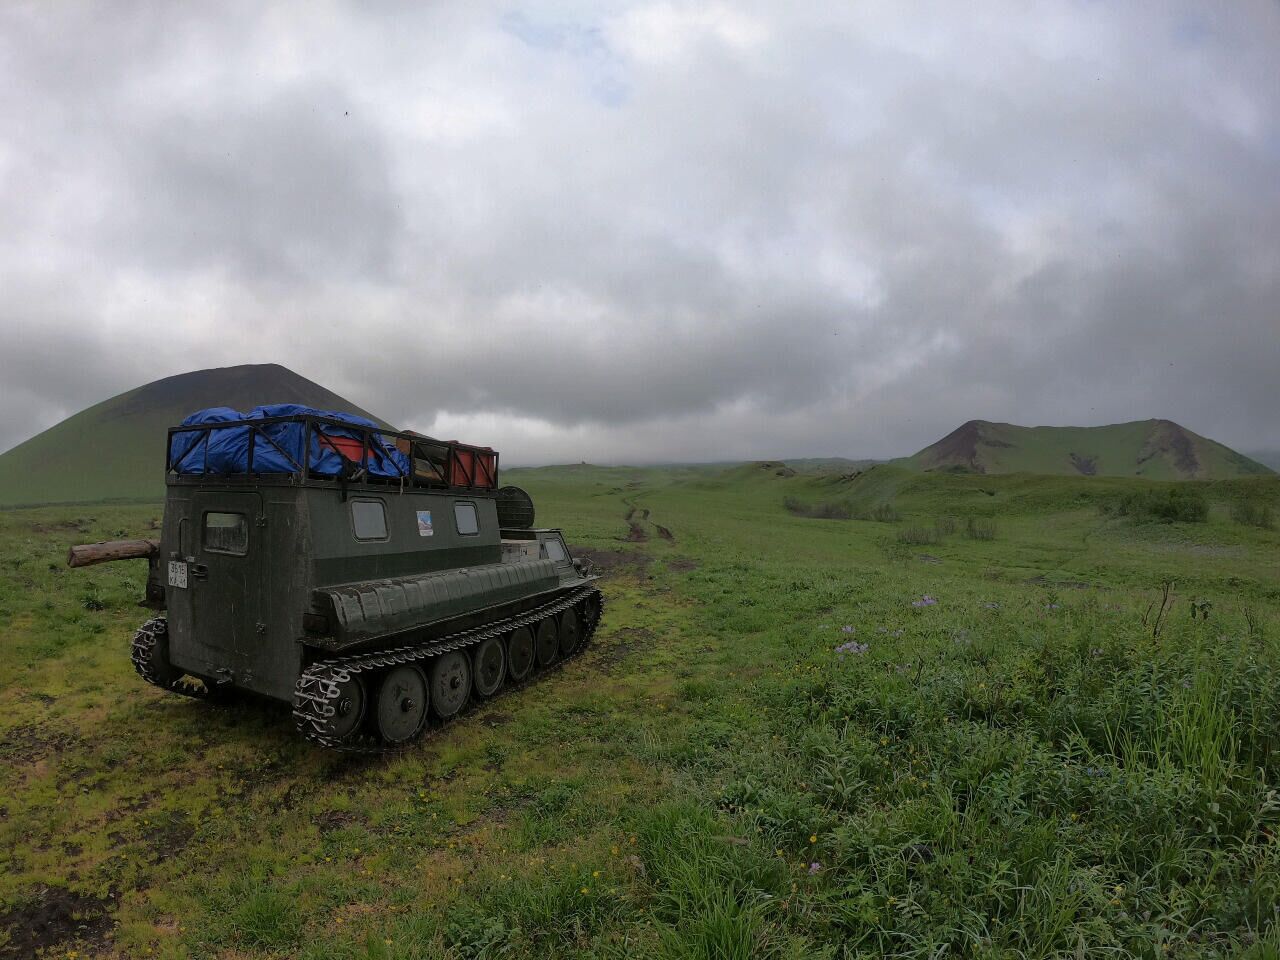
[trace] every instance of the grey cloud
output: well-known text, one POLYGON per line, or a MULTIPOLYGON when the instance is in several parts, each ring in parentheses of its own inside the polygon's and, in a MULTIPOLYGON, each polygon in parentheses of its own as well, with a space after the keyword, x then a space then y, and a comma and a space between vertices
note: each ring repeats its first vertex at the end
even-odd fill
POLYGON ((540 5, 517 15, 500 6, 333 8, 329 18, 158 5, 9 10, 0 74, 0 327, 5 333, 0 449, 93 400, 184 368, 268 360, 284 363, 396 421, 423 429, 480 431, 513 460, 896 454, 919 448, 967 417, 1086 424, 1162 415, 1239 447, 1277 446, 1280 264, 1280 107, 1271 72, 1280 46, 1280 11, 1259 1, 1205 14, 1201 4, 1110 7, 1063 2, 1020 11, 995 4, 792 9, 749 4, 540 5))

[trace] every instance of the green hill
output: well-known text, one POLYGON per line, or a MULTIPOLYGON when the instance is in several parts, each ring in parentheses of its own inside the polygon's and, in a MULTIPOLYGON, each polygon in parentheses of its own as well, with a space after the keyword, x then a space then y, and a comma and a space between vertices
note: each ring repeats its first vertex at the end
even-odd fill
POLYGON ((914 469, 989 474, 1021 472, 1044 474, 1095 476, 1136 476, 1159 480, 1216 480, 1272 473, 1267 467, 1219 443, 1192 432, 1169 420, 1154 419, 1096 427, 1028 427, 972 419, 940 440, 898 463, 914 469))
POLYGON ((24 504, 156 498, 162 496, 165 430, 196 410, 217 405, 246 410, 263 403, 299 403, 323 409, 348 411, 378 420, 346 399, 278 364, 262 364, 200 370, 158 380, 92 406, 0 455, 0 507, 24 504))
POLYGON ((1264 465, 1274 470, 1280 470, 1280 450, 1264 450, 1260 451, 1249 451, 1246 455, 1255 461, 1264 465))

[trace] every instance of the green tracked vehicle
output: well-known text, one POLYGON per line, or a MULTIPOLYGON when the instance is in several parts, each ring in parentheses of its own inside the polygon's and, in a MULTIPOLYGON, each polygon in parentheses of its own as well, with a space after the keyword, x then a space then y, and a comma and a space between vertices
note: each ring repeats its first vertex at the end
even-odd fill
POLYGON ((348 415, 281 406, 259 408, 249 415, 207 410, 169 431, 166 504, 159 541, 121 541, 71 548, 71 565, 146 556, 150 566, 144 604, 163 612, 137 630, 131 658, 142 679, 167 690, 198 698, 220 698, 241 690, 291 703, 298 731, 325 748, 376 750, 411 742, 431 726, 452 719, 473 704, 542 675, 579 653, 601 622, 602 597, 589 561, 573 559, 558 529, 535 529, 532 500, 516 487, 498 487, 496 451, 389 430, 348 415))

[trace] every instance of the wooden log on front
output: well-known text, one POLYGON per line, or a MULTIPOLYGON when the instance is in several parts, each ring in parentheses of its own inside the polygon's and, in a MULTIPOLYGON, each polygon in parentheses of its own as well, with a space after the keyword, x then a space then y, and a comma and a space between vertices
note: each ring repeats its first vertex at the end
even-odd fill
POLYGON ((159 550, 159 541, 151 539, 136 539, 132 540, 119 540, 72 546, 69 551, 67 562, 70 567, 81 567, 104 562, 127 559, 145 559, 157 554, 159 550))

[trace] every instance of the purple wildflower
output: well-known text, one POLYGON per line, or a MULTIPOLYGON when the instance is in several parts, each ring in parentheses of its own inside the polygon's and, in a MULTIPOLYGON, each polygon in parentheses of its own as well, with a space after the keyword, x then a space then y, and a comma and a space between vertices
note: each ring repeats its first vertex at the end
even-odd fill
POLYGON ((1060 609, 1061 605, 1056 603, 1050 603, 1046 605, 1046 609, 1052 610, 1056 609, 1060 609))
POLYGON ((930 595, 925 594, 918 600, 912 601, 912 606, 917 608, 935 605, 938 603, 937 599, 930 595))
POLYGON ((808 871, 809 875, 816 875, 822 868, 820 862, 812 862, 809 864, 808 871))
POLYGON ((841 629, 843 633, 849 634, 855 632, 855 628, 850 625, 844 625, 841 629))

